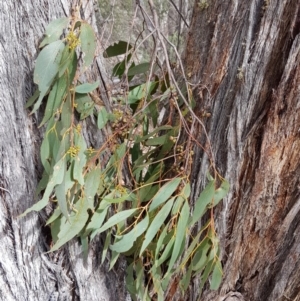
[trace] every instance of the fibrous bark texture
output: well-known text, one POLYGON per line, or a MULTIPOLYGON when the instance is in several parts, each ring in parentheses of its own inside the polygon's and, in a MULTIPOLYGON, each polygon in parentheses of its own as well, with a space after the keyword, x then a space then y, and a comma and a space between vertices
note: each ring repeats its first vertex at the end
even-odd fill
MULTIPOLYGON (((258 0, 212 1, 196 2, 185 57, 186 71, 193 83, 197 85, 195 93, 197 115, 202 116, 203 111, 211 112, 211 117, 203 120, 208 130, 217 168, 232 183, 229 195, 217 208, 215 212, 216 222, 222 245, 222 259, 224 270, 224 278, 219 291, 215 292, 204 291, 200 300, 234 300, 267 301, 300 300, 300 180, 300 7, 300 1, 294 0, 256 1, 258 0)), ((196 198, 205 180, 205 173, 209 166, 207 156, 199 150, 196 155, 193 174, 193 193, 196 198)), ((204 147, 207 142, 200 126, 195 135, 204 147)), ((189 300, 197 300, 199 296, 196 282, 189 300)))
MULTIPOLYGON (((47 253, 51 239, 49 231, 45 226, 45 217, 37 214, 32 214, 21 219, 17 217, 37 201, 34 194, 41 172, 39 157, 39 150, 43 129, 38 129, 38 125, 41 120, 38 114, 29 116, 29 111, 24 108, 25 101, 31 96, 34 91, 32 78, 34 62, 37 56, 39 42, 48 23, 53 19, 64 16, 69 16, 71 12, 71 5, 78 4, 65 0, 37 0, 33 1, 9 0, 0 2, 0 117, 0 295, 0 299, 5 301, 20 300, 28 301, 55 300, 125 300, 122 266, 118 270, 118 274, 112 272, 108 273, 99 264, 101 256, 101 245, 100 241, 92 243, 87 261, 83 257, 80 246, 75 240, 66 247, 53 254, 47 253)), ((79 1, 83 3, 81 11, 81 16, 93 24, 95 19, 92 1, 79 1)), ((105 91, 104 75, 100 58, 96 59, 95 69, 90 73, 102 79, 100 90, 105 91)), ((88 136, 92 144, 100 144, 103 138, 91 130, 88 136)), ((102 97, 103 101, 108 104, 104 93, 102 97)))

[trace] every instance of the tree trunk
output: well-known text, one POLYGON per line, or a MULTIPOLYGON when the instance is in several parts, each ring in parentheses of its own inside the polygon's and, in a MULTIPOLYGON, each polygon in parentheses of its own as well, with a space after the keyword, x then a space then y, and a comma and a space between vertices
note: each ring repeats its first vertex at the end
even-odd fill
MULTIPOLYGON (((21 219, 16 217, 35 203, 34 194, 38 181, 41 175, 41 166, 39 158, 39 151, 42 133, 38 128, 40 121, 40 115, 30 116, 24 107, 25 102, 33 93, 33 66, 37 55, 39 41, 42 37, 45 27, 51 20, 63 16, 69 16, 71 12, 71 1, 63 0, 39 0, 33 1, 9 0, 0 2, 1 43, 0 48, 0 88, 1 92, 0 111, 0 154, 1 158, 0 173, 0 238, 1 242, 0 261, 0 299, 5 301, 18 300, 30 301, 35 300, 126 300, 123 277, 124 273, 120 265, 117 273, 105 271, 105 267, 101 268, 99 263, 101 256, 101 244, 99 240, 91 245, 87 262, 84 261, 80 246, 74 239, 68 246, 53 254, 46 253, 49 249, 50 233, 45 224, 45 216, 31 214, 21 219)), ((95 18, 92 1, 83 1, 81 16, 94 25, 95 18)), ((101 58, 98 57, 93 71, 95 76, 105 79, 102 67, 101 58)), ((87 135, 94 144, 102 142, 100 134, 94 135, 92 131, 87 135)), ((104 92, 102 99, 108 104, 107 98, 104 92)), ((103 80, 100 89, 105 91, 103 80)))
MULTIPOLYGON (((208 131, 217 167, 221 173, 231 184, 230 194, 215 210, 216 223, 222 246, 222 259, 224 270, 223 282, 218 292, 205 291, 201 300, 244 300, 259 301, 300 300, 300 263, 299 259, 300 247, 300 181, 300 89, 300 0, 282 0, 266 1, 246 0, 226 1, 221 0, 211 1, 196 1, 184 60, 187 73, 191 82, 197 85, 194 95, 197 102, 196 111, 200 118, 206 110, 211 113, 211 117, 202 118, 208 131)), ((205 181, 206 172, 209 168, 208 156, 199 150, 196 152, 193 174, 193 196, 197 197, 205 181)), ((208 144, 200 126, 195 135, 197 139, 204 147, 208 144)), ((185 300, 198 300, 197 279, 194 280, 193 294, 185 300)))

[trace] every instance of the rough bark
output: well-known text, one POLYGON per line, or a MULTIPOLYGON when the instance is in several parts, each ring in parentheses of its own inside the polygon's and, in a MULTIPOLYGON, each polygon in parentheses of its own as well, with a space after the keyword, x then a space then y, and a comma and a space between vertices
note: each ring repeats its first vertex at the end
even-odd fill
MULTIPOLYGON (((195 92, 197 115, 205 110, 211 112, 211 117, 203 120, 208 130, 218 169, 231 183, 230 195, 217 208, 215 212, 217 228, 221 238, 224 277, 220 290, 216 292, 205 291, 201 300, 236 300, 267 301, 300 300, 300 223, 300 192, 299 188, 300 162, 300 142, 299 138, 300 118, 300 4, 299 0, 249 1, 241 0, 229 1, 207 1, 208 8, 196 3, 188 40, 185 61, 186 70, 192 82, 199 85, 195 92)), ((193 193, 195 198, 203 186, 209 163, 206 155, 198 149, 195 159, 193 174, 193 193)), ((207 142, 200 127, 195 134, 198 140, 205 146, 207 142)), ((187 300, 197 300, 199 296, 195 279, 193 293, 187 300)))
MULTIPOLYGON (((42 37, 46 25, 53 19, 70 14, 71 1, 63 0, 37 0, 33 1, 9 0, 0 2, 0 88, 1 92, 0 105, 0 237, 1 244, 0 251, 0 299, 5 301, 18 300, 126 300, 126 294, 124 290, 123 273, 121 265, 116 273, 107 271, 99 265, 101 254, 101 242, 98 241, 91 246, 87 262, 84 261, 80 245, 74 240, 60 251, 53 254, 48 254, 50 238, 49 231, 45 226, 45 216, 33 214, 21 219, 16 217, 35 202, 34 193, 38 181, 41 175, 41 165, 39 159, 39 149, 43 131, 37 128, 41 120, 39 114, 29 116, 29 112, 24 107, 25 102, 34 90, 32 78, 34 62, 37 56, 39 41, 42 37)), ((95 19, 92 1, 82 1, 83 5, 81 12, 83 17, 94 24, 95 19)), ((105 91, 105 79, 100 57, 98 57, 92 74, 102 79, 100 90, 105 91)), ((90 130, 88 136, 92 144, 101 143, 103 137, 90 130)), ((102 99, 108 104, 105 92, 102 99)))

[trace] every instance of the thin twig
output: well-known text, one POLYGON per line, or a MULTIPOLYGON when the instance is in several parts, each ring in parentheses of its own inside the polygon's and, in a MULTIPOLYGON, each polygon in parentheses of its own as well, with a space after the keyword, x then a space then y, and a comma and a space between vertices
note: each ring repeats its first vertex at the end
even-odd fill
POLYGON ((0 189, 6 192, 10 195, 11 199, 13 199, 12 195, 11 195, 10 191, 2 187, 0 187, 0 189))
MULTIPOLYGON (((188 28, 189 28, 189 24, 187 22, 181 12, 177 7, 175 3, 171 0, 168 1, 173 5, 173 6, 177 12, 180 16, 183 21, 188 28)), ((182 6, 182 2, 180 2, 181 4, 182 6)))
MULTIPOLYGON (((207 139, 209 150, 211 162, 215 170, 215 163, 214 156, 212 148, 208 134, 204 124, 194 112, 190 105, 191 101, 188 101, 180 89, 176 80, 168 59, 168 52, 164 40, 166 40, 174 49, 179 61, 183 77, 186 85, 187 90, 188 92, 188 86, 182 62, 178 53, 175 46, 163 35, 159 29, 158 17, 154 8, 153 0, 148 0, 149 6, 153 8, 152 12, 153 12, 154 25, 150 17, 149 20, 153 25, 156 29, 157 34, 165 55, 166 59, 166 63, 169 75, 175 87, 185 104, 194 119, 200 124, 207 139)), ((175 102, 178 112, 186 130, 187 125, 185 120, 181 113, 179 106, 177 102, 175 102)), ((189 92, 188 97, 189 99, 189 92)), ((189 130, 186 131, 189 132, 189 130)))

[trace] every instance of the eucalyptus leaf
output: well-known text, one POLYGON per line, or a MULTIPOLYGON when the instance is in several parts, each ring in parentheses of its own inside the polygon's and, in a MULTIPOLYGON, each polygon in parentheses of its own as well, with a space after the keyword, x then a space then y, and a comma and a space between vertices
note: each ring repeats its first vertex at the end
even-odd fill
POLYGON ((155 266, 157 267, 161 265, 163 263, 170 257, 172 253, 172 249, 174 245, 175 240, 175 236, 173 236, 169 241, 166 246, 161 256, 155 262, 155 266))
POLYGON ((121 253, 128 251, 133 245, 137 238, 145 232, 148 226, 149 222, 149 218, 148 213, 145 218, 136 225, 133 228, 130 232, 122 236, 120 240, 110 247, 110 249, 118 252, 121 253))
POLYGON ((103 107, 105 106, 101 107, 98 113, 97 124, 99 129, 100 129, 104 128, 106 124, 108 121, 108 113, 105 107, 103 107))
POLYGON ((50 148, 50 144, 49 139, 50 141, 51 136, 55 135, 55 133, 51 132, 47 134, 46 134, 43 140, 41 145, 40 152, 41 161, 46 173, 49 174, 51 173, 51 168, 50 164, 48 160, 50 157, 51 152, 50 148))
POLYGON ((41 92, 37 89, 32 96, 28 99, 26 103, 25 108, 28 108, 33 105, 35 101, 39 98, 40 93, 41 92))
POLYGON ((99 85, 99 81, 97 81, 93 83, 85 83, 75 87, 75 92, 78 93, 82 94, 89 93, 96 89, 99 85))
POLYGON ((193 268, 191 269, 197 273, 202 270, 205 266, 208 260, 208 252, 211 248, 211 245, 208 240, 205 239, 200 245, 197 249, 193 258, 192 263, 193 268))
POLYGON ((74 59, 74 58, 76 55, 75 51, 74 49, 70 50, 69 47, 69 45, 66 45, 63 51, 61 60, 59 66, 59 71, 58 76, 61 77, 68 69, 71 70, 74 59))
POLYGON ((110 245, 111 237, 111 231, 112 233, 111 229, 109 229, 106 234, 106 236, 104 246, 102 252, 101 260, 101 264, 103 264, 106 258, 107 253, 109 245, 110 245))
POLYGON ((62 213, 59 207, 57 207, 52 214, 48 220, 47 219, 46 225, 48 225, 52 223, 58 218, 59 218, 62 213))
MULTIPOLYGON (((182 262, 186 262, 190 259, 191 255, 195 252, 195 248, 196 246, 199 242, 200 235, 203 233, 199 232, 193 239, 191 244, 190 242, 188 249, 185 252, 184 256, 182 260, 182 262)), ((179 266, 176 271, 177 272, 181 271, 180 270, 180 266, 179 266)))
POLYGON ((126 283, 126 287, 130 294, 133 300, 135 301, 137 300, 136 295, 137 293, 134 276, 134 270, 133 265, 134 267, 134 262, 133 262, 127 266, 126 271, 126 277, 125 279, 126 283))
POLYGON ((147 82, 149 83, 142 84, 136 87, 128 93, 128 102, 129 104, 133 104, 145 97, 151 95, 151 94, 156 86, 158 84, 155 82, 147 82))
POLYGON ((93 231, 92 232, 91 236, 91 240, 98 234, 97 230, 101 227, 104 221, 108 211, 109 207, 108 206, 103 209, 99 209, 99 207, 97 210, 93 215, 91 220, 87 227, 87 232, 93 231))
POLYGON ((206 264, 205 269, 201 278, 200 291, 201 292, 205 283, 207 280, 214 267, 214 263, 212 259, 211 261, 210 261, 206 264))
POLYGON ((58 239, 58 233, 60 232, 61 228, 62 225, 66 222, 66 218, 62 215, 60 215, 60 217, 56 219, 51 223, 50 227, 51 229, 52 243, 56 243, 58 239))
POLYGON ((149 201, 155 196, 159 189, 159 184, 151 186, 152 185, 146 185, 140 188, 140 190, 138 192, 137 196, 140 202, 147 202, 149 201))
POLYGON ((110 260, 109 271, 112 269, 117 261, 118 257, 119 259, 120 253, 113 251, 112 252, 110 260))
POLYGON ((120 203, 126 201, 131 201, 136 200, 136 198, 134 194, 129 192, 125 192, 121 194, 120 193, 119 197, 116 197, 112 195, 108 195, 104 197, 104 200, 109 203, 116 203, 114 204, 120 203))
POLYGON ((191 277, 192 273, 192 265, 190 265, 186 273, 183 273, 182 278, 180 281, 180 284, 179 284, 183 292, 185 292, 190 284, 191 277))
POLYGON ((70 200, 67 200, 68 196, 68 191, 72 188, 75 183, 72 178, 72 172, 70 167, 65 173, 64 179, 63 182, 55 187, 55 193, 58 203, 58 205, 61 210, 61 211, 66 218, 68 219, 69 207, 68 202, 70 202, 70 200))
POLYGON ((155 257, 155 259, 157 259, 161 248, 162 248, 164 240, 166 236, 168 231, 169 223, 163 228, 163 231, 162 231, 156 244, 155 257))
MULTIPOLYGON (((142 260, 138 260, 135 265, 136 279, 136 287, 137 291, 141 291, 144 285, 143 284, 144 267, 142 262, 140 261, 142 260)), ((143 295, 143 292, 142 294, 139 295, 143 295)))
POLYGON ((158 127, 150 133, 144 136, 140 137, 136 137, 136 142, 141 142, 153 137, 154 137, 154 135, 160 131, 166 130, 170 130, 174 128, 173 127, 169 125, 166 125, 158 127))
POLYGON ((50 195, 52 192, 55 186, 61 183, 62 183, 64 177, 65 171, 65 167, 66 163, 64 158, 63 158, 58 162, 57 162, 53 169, 53 173, 51 176, 45 191, 42 199, 31 207, 27 209, 24 213, 19 216, 22 217, 28 214, 29 212, 34 211, 39 211, 45 207, 48 203, 50 195))
POLYGON ((84 184, 85 190, 84 188, 85 195, 87 199, 89 206, 89 208, 93 209, 94 207, 94 198, 97 192, 99 186, 99 182, 101 179, 102 172, 100 168, 95 168, 87 173, 84 180, 84 184))
POLYGON ((124 54, 133 47, 125 41, 119 41, 119 42, 115 44, 108 47, 104 52, 103 56, 106 58, 107 58, 124 54))
POLYGON ((230 188, 228 181, 224 180, 223 179, 221 186, 217 189, 216 189, 214 197, 213 205, 215 206, 225 197, 229 190, 229 186, 230 188))
POLYGON ((82 22, 80 28, 80 35, 79 37, 80 41, 81 49, 84 54, 83 63, 83 68, 86 68, 90 66, 93 61, 95 55, 96 47, 96 39, 95 34, 93 29, 89 24, 85 23, 82 22))
POLYGON ((76 146, 79 148, 79 152, 77 156, 76 155, 74 159, 73 174, 73 178, 78 181, 79 184, 83 186, 84 184, 83 169, 86 163, 86 157, 85 153, 86 149, 87 149, 85 140, 84 140, 83 136, 80 135, 79 134, 77 139, 75 139, 76 146))
POLYGON ((222 281, 222 277, 223 275, 221 262, 218 259, 215 263, 212 275, 212 278, 210 284, 210 289, 213 290, 217 290, 219 287, 222 281))
POLYGON ((130 209, 119 212, 115 214, 111 217, 108 220, 101 228, 97 230, 97 234, 101 233, 110 228, 123 221, 129 217, 139 209, 135 208, 134 209, 130 209))
POLYGON ((63 101, 66 92, 67 86, 67 80, 66 76, 62 76, 58 81, 56 81, 49 94, 45 111, 44 116, 40 125, 41 126, 47 122, 53 115, 58 109, 61 105, 63 101))
POLYGON ((35 198, 39 197, 38 196, 41 192, 43 190, 46 188, 49 181, 49 174, 44 170, 42 177, 37 186, 35 193, 35 198))
POLYGON ((60 209, 64 216, 68 219, 68 206, 65 189, 64 180, 63 183, 56 186, 55 189, 55 194, 57 199, 58 205, 60 209))
POLYGON ((163 145, 169 137, 167 136, 169 135, 163 135, 161 136, 160 136, 148 139, 145 144, 148 146, 163 145))
POLYGON ((209 183, 202 192, 197 200, 196 200, 192 218, 191 225, 195 225, 193 224, 200 220, 201 216, 202 217, 206 210, 207 205, 211 203, 213 200, 213 199, 215 192, 215 180, 213 180, 209 182, 209 183))
POLYGON ((144 63, 142 63, 138 65, 134 66, 129 69, 127 74, 128 76, 132 76, 134 75, 146 73, 149 69, 150 67, 150 63, 148 62, 144 63))
POLYGON ((170 200, 162 207, 154 218, 147 231, 145 236, 145 240, 143 242, 140 252, 140 256, 150 243, 155 236, 167 217, 173 205, 173 200, 170 200))
POLYGON ((181 182, 181 178, 174 178, 169 182, 162 186, 158 192, 153 199, 151 204, 149 208, 149 212, 153 211, 155 209, 163 203, 168 200, 168 199, 174 192, 177 188, 180 182, 181 182))
POLYGON ((82 113, 94 105, 94 103, 89 95, 85 94, 81 94, 77 93, 75 94, 75 98, 76 110, 80 113, 82 113))
POLYGON ((142 298, 142 301, 151 301, 151 297, 149 296, 148 289, 148 284, 145 289, 144 294, 142 298))
POLYGON ((177 198, 172 209, 172 215, 177 214, 179 212, 182 205, 185 199, 187 202, 190 195, 191 190, 190 183, 187 183, 184 187, 180 193, 180 194, 177 198))
POLYGON ((88 255, 88 237, 86 236, 81 235, 80 237, 82 249, 85 261, 87 259, 88 255))
POLYGON ((162 286, 161 276, 161 272, 157 273, 156 274, 156 270, 151 274, 153 282, 154 290, 157 294, 157 301, 164 301, 164 292, 162 286))
POLYGON ((84 110, 80 115, 80 120, 82 120, 93 114, 94 108, 94 103, 86 105, 88 106, 87 109, 84 110))
POLYGON ((35 68, 34 73, 34 82, 38 85, 40 93, 39 97, 31 113, 33 113, 40 107, 42 100, 47 93, 49 89, 52 84, 55 77, 57 75, 61 58, 64 47, 65 47, 63 42, 59 40, 50 44, 43 49, 40 53, 37 59, 35 68))
MULTIPOLYGON (((120 62, 115 65, 112 72, 112 75, 116 77, 117 76, 121 79, 124 74, 124 73, 126 69, 127 65, 129 62, 131 58, 131 54, 129 54, 120 62)), ((128 83, 134 77, 132 76, 128 76, 128 83)), ((135 66, 135 64, 133 61, 130 67, 131 68, 135 66)))
POLYGON ((78 235, 85 225, 89 216, 87 211, 88 207, 88 203, 86 199, 84 198, 80 198, 74 207, 74 211, 69 217, 69 221, 68 221, 63 225, 62 226, 61 230, 58 235, 58 239, 54 246, 52 247, 50 251, 52 252, 58 250, 60 247, 73 238, 77 235, 78 235))
POLYGON ((65 17, 57 19, 56 19, 49 23, 46 28, 45 33, 45 37, 41 43, 39 47, 41 48, 50 43, 54 42, 59 39, 62 34, 64 29, 68 26, 70 19, 65 17))
POLYGON ((181 249, 182 244, 184 244, 186 236, 187 226, 189 217, 190 209, 187 201, 186 200, 181 210, 179 219, 178 224, 176 228, 176 233, 175 237, 176 237, 175 241, 171 258, 169 263, 168 272, 170 272, 173 266, 183 250, 181 249))

